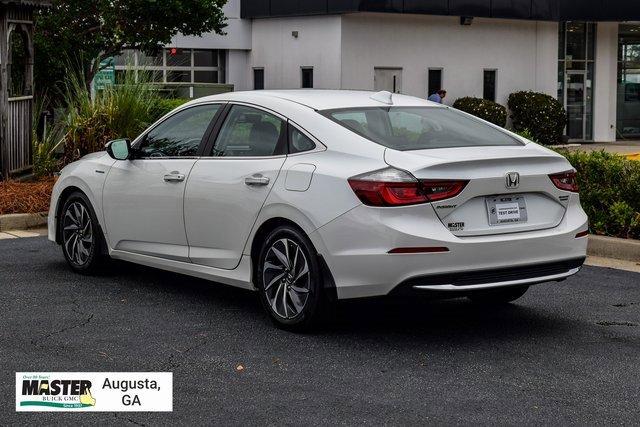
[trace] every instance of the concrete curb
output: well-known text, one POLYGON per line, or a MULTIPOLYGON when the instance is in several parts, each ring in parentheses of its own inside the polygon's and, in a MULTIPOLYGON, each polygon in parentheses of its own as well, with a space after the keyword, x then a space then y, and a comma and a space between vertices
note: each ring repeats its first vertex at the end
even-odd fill
MULTIPOLYGON (((588 255, 597 257, 606 258, 636 262, 640 262, 640 240, 624 239, 594 235, 590 235, 588 245, 588 255)), ((34 214, 16 214, 0 215, 0 232, 12 230, 25 230, 33 228, 46 226, 48 214, 43 212, 34 214)))
POLYGON ((588 255, 593 256, 623 260, 639 263, 640 261, 640 240, 624 239, 594 235, 590 235, 588 245, 588 255))
POLYGON ((26 214, 14 214, 0 215, 0 232, 11 230, 24 230, 38 227, 47 226, 47 221, 48 213, 42 212, 44 213, 26 214))

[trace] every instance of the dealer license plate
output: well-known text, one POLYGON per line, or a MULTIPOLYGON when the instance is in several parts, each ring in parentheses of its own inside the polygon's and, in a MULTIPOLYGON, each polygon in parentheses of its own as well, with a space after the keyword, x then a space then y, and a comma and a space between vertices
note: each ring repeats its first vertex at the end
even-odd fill
POLYGON ((486 203, 488 212, 489 222, 491 226, 507 225, 527 222, 528 218, 525 197, 521 195, 503 195, 499 196, 486 197, 486 203))

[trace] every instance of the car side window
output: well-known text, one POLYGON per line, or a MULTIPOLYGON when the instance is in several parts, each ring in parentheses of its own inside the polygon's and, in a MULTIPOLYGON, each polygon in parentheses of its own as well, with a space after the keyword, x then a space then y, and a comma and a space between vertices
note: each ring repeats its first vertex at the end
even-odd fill
POLYGON ((315 143, 308 137, 296 128, 290 124, 289 129, 290 129, 289 138, 289 153, 292 154, 308 151, 315 149, 316 147, 315 143))
POLYGON ((221 106, 220 104, 209 104, 192 107, 179 112, 170 117, 150 131, 144 138, 139 148, 140 156, 150 158, 161 157, 185 157, 196 156, 198 148, 212 120, 221 106))
POLYGON ((274 115, 258 109, 239 105, 233 105, 219 133, 214 146, 212 156, 225 157, 257 157, 284 154, 286 146, 286 123, 274 115))

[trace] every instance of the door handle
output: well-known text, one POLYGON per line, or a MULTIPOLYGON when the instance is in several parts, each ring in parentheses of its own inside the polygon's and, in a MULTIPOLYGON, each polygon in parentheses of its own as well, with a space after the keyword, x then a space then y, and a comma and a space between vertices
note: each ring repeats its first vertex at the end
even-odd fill
POLYGON ((171 173, 164 175, 164 181, 167 182, 181 182, 185 180, 185 175, 180 173, 176 171, 171 172, 171 173))
POLYGON ((245 184, 249 186, 265 186, 269 184, 270 183, 270 179, 269 178, 259 174, 257 174, 250 177, 245 178, 245 184))

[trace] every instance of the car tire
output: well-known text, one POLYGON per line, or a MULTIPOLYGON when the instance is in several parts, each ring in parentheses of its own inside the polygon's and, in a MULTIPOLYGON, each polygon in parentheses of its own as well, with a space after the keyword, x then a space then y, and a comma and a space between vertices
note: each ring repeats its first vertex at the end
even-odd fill
POLYGON ((256 283, 263 307, 276 326, 282 329, 297 332, 309 332, 318 326, 325 310, 328 305, 323 288, 322 272, 318 260, 318 254, 309 239, 299 230, 290 226, 280 226, 268 234, 261 247, 258 263, 256 283))
POLYGON ((61 234, 61 244, 64 256, 68 264, 75 272, 88 275, 98 273, 101 269, 107 256, 104 255, 105 239, 95 213, 86 195, 81 192, 73 192, 64 202, 58 221, 58 226, 61 234))
POLYGON ((506 304, 514 301, 525 295, 529 288, 527 285, 523 287, 514 287, 481 291, 477 291, 468 296, 474 303, 485 304, 506 304))

